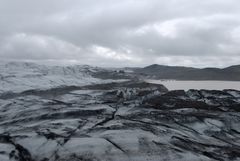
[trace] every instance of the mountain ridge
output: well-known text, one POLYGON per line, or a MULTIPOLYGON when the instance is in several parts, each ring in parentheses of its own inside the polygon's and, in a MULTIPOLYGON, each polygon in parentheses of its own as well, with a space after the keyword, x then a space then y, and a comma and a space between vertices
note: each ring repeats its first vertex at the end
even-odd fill
POLYGON ((235 65, 224 68, 215 68, 211 67, 201 68, 188 67, 180 66, 168 66, 162 65, 154 64, 149 66, 143 67, 145 68, 134 69, 134 73, 135 73, 144 77, 152 78, 157 79, 167 79, 186 80, 217 80, 240 81, 240 65, 235 65))

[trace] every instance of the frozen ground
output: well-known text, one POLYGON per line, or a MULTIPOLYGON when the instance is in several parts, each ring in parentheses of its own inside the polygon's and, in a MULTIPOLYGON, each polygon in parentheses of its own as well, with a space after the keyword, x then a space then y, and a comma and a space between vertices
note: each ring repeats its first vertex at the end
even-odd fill
MULTIPOLYGON (((77 75, 81 76, 79 84, 66 83, 68 85, 54 83, 46 88, 41 87, 37 88, 27 88, 27 82, 25 87, 15 91, 13 86, 9 86, 11 93, 4 89, 0 95, 0 161, 167 161, 240 161, 240 91, 234 90, 215 91, 207 90, 169 91, 162 85, 135 81, 111 83, 106 84, 100 80, 93 78, 81 67, 81 72, 77 72, 71 76, 76 81, 77 75)), ((62 69, 56 72, 60 78, 54 81, 62 80, 68 82, 69 71, 64 73, 62 69)), ((28 72, 22 69, 18 72, 12 71, 14 75, 19 75, 24 80, 28 72)), ((47 80, 43 75, 29 82, 37 84, 37 80, 47 80)), ((10 69, 1 73, 10 73, 10 69)), ((31 77, 35 72, 30 72, 31 77)), ((32 67, 30 71, 36 68, 32 67)))

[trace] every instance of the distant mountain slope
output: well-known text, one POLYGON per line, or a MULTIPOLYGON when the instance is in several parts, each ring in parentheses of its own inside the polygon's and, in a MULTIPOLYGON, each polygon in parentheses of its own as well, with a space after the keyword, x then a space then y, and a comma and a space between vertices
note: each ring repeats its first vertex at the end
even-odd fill
POLYGON ((232 66, 225 68, 222 69, 218 68, 202 68, 204 69, 187 67, 175 66, 166 66, 154 64, 143 68, 135 69, 134 70, 135 73, 144 77, 159 79, 166 79, 187 80, 223 80, 240 81, 240 65, 232 66))

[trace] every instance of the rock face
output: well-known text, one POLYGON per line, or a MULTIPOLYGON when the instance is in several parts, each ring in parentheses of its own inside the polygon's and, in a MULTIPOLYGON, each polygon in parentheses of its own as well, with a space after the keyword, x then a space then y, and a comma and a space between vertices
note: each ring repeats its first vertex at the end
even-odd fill
POLYGON ((89 85, 87 86, 71 86, 57 87, 45 90, 30 90, 18 93, 2 93, 0 96, 0 161, 129 161, 163 161, 167 160, 186 161, 225 161, 240 160, 240 91, 231 90, 219 91, 198 90, 180 91, 168 91, 164 86, 135 81, 127 82, 89 85))

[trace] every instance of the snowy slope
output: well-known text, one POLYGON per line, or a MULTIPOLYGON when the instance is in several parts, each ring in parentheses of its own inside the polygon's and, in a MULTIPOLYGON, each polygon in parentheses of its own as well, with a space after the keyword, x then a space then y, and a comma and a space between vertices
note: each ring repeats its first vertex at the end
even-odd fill
POLYGON ((79 86, 89 84, 102 82, 100 80, 92 77, 90 73, 95 72, 100 69, 88 66, 78 66, 80 65, 72 66, 52 66, 40 65, 32 63, 11 62, 9 63, 0 63, 0 93, 7 92, 5 91, 20 92, 25 90, 34 89, 45 89, 60 86, 65 86, 72 85, 79 86))

